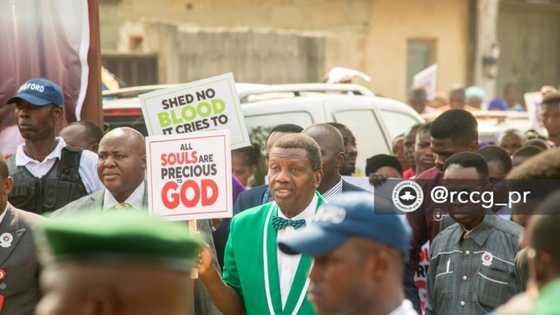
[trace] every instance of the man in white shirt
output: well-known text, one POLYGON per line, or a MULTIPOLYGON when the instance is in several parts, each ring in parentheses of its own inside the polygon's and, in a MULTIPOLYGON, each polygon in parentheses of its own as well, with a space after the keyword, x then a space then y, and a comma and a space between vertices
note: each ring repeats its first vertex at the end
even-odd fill
POLYGON ((96 172, 97 156, 91 152, 71 149, 67 147, 63 139, 56 137, 56 128, 63 119, 64 97, 60 87, 48 79, 31 79, 21 86, 16 96, 8 100, 8 104, 16 103, 15 113, 17 126, 24 141, 17 149, 15 155, 7 162, 10 174, 14 181, 14 187, 9 196, 10 203, 16 207, 38 213, 50 212, 63 206, 74 200, 100 189, 101 185, 96 172))
POLYGON ((341 193, 319 209, 313 221, 305 227, 278 239, 278 246, 283 252, 293 255, 308 255, 314 257, 312 269, 309 276, 310 280, 309 291, 310 298, 318 314, 377 315, 417 315, 411 302, 405 299, 402 281, 404 266, 403 261, 407 258, 410 241, 410 229, 407 224, 397 213, 392 211, 393 206, 376 199, 375 207, 372 194, 364 192, 341 193))

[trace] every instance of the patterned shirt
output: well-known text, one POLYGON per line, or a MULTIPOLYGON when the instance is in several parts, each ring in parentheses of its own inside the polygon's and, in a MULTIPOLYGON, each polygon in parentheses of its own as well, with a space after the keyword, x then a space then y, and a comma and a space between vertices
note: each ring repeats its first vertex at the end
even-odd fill
POLYGON ((473 230, 467 232, 457 223, 440 232, 433 241, 430 247, 430 265, 428 275, 428 301, 426 309, 426 315, 438 314, 471 315, 486 314, 507 301, 520 290, 521 285, 514 260, 516 255, 518 239, 523 229, 515 223, 504 220, 495 215, 486 215, 481 224, 473 230))
POLYGON ((322 195, 326 201, 329 201, 339 193, 342 192, 343 182, 342 178, 340 178, 340 179, 333 187, 323 194, 322 195))

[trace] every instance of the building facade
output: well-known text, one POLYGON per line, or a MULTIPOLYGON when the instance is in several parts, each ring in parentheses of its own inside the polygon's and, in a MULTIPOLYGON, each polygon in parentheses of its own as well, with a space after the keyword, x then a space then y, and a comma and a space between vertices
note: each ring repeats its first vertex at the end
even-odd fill
POLYGON ((105 64, 132 84, 185 82, 229 71, 234 72, 238 81, 261 83, 312 82, 321 81, 330 67, 341 66, 357 69, 371 76, 372 82, 359 81, 379 94, 405 101, 414 74, 432 64, 438 64, 438 90, 444 92, 456 85, 480 84, 489 90, 489 95, 499 95, 507 83, 515 83, 523 90, 531 90, 542 84, 557 84, 560 74, 560 68, 556 57, 560 48, 560 7, 555 1, 541 2, 526 0, 249 0, 162 0, 157 2, 146 0, 100 0, 101 40, 105 64), (491 58, 497 47, 499 51, 499 58, 491 58))

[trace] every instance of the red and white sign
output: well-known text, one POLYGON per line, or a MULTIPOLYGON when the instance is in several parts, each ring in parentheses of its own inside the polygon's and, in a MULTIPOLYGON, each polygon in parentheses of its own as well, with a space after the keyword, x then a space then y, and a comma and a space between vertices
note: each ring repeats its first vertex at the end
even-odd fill
POLYGON ((149 203, 151 213, 171 220, 178 221, 232 217, 232 193, 231 143, 229 130, 206 131, 193 134, 157 136, 148 137, 146 143, 149 203))
POLYGON ((426 242, 421 248, 419 256, 419 260, 418 267, 415 273, 414 278, 415 284, 418 289, 418 293, 420 301, 420 308, 423 314, 425 311, 426 304, 428 299, 427 278, 430 263, 429 250, 429 242, 426 242))

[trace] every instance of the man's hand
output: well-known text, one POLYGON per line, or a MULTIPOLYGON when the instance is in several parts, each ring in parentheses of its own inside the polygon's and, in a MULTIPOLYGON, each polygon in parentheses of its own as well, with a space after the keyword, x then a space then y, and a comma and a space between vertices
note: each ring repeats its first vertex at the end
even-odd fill
POLYGON ((197 267, 200 279, 203 281, 205 281, 211 276, 212 272, 216 272, 215 271, 213 264, 213 258, 210 249, 208 245, 204 245, 201 249, 198 256, 198 265, 197 267))
POLYGON ((224 315, 244 315, 245 313, 242 297, 232 288, 223 282, 219 272, 214 266, 213 261, 213 256, 208 245, 204 245, 199 252, 198 261, 198 274, 199 278, 207 289, 214 303, 224 315))

